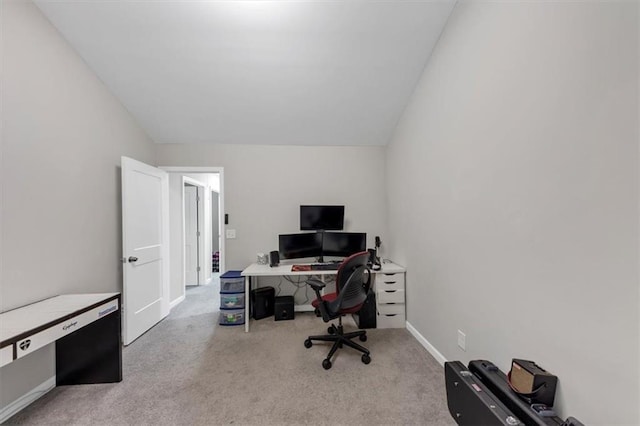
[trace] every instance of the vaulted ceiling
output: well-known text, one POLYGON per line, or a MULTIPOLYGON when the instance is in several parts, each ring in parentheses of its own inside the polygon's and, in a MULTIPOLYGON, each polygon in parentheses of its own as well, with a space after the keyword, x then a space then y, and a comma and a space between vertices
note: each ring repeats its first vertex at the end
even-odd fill
POLYGON ((220 1, 36 0, 36 4, 110 90, 132 114, 144 130, 158 143, 204 143, 326 145, 383 145, 387 144, 453 7, 456 0, 424 1, 335 0, 331 1, 220 1))

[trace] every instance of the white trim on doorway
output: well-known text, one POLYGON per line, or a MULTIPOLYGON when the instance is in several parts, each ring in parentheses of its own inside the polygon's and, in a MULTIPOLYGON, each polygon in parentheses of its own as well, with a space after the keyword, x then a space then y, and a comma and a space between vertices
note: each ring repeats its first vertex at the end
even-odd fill
POLYGON ((171 302, 170 303, 170 310, 171 310, 176 306, 182 302, 186 299, 186 295, 182 295, 175 300, 171 302))

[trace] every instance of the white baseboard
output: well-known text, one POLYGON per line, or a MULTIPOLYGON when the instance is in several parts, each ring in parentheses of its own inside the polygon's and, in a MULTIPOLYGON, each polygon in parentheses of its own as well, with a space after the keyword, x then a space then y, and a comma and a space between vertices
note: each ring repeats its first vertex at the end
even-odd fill
POLYGON ((53 376, 24 395, 20 397, 0 410, 0 423, 4 423, 8 419, 51 390, 56 387, 56 377, 53 376))
POLYGON ((423 336, 407 321, 406 324, 406 328, 431 355, 443 366, 447 360, 427 339, 423 336))
POLYGON ((184 301, 186 297, 187 296, 183 295, 173 301, 170 302, 170 306, 169 307, 171 311, 172 309, 183 301, 184 301))

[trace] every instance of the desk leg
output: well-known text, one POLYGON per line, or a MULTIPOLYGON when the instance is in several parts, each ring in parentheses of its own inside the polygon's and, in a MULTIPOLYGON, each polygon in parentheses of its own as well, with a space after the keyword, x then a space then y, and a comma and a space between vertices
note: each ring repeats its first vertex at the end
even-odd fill
POLYGON ((245 332, 249 332, 250 312, 250 286, 250 278, 249 276, 245 276, 245 332))

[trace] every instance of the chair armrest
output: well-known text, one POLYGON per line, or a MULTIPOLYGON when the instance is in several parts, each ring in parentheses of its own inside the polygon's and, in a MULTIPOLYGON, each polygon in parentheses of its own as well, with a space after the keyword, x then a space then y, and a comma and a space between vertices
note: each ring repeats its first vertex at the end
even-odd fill
POLYGON ((315 291, 318 291, 326 287, 326 283, 321 281, 321 280, 315 278, 311 278, 306 281, 306 285, 307 284, 312 287, 315 291))
POLYGON ((322 317, 324 322, 328 322, 332 319, 329 315, 326 309, 325 303, 327 303, 322 300, 322 296, 320 290, 326 287, 326 283, 322 281, 315 278, 309 278, 305 283, 310 286, 315 292, 318 303, 317 309, 320 313, 322 317))

